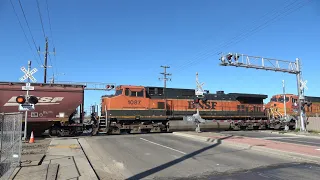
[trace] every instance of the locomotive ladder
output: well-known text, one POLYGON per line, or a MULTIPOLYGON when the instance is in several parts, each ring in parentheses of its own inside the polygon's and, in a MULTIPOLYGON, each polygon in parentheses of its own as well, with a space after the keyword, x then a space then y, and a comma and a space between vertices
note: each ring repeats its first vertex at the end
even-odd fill
POLYGON ((274 118, 278 117, 280 120, 283 116, 283 115, 275 109, 274 108, 270 108, 273 119, 274 118))
POLYGON ((98 120, 98 126, 97 130, 98 128, 98 133, 101 134, 106 134, 107 132, 107 124, 106 117, 104 116, 100 116, 98 120))

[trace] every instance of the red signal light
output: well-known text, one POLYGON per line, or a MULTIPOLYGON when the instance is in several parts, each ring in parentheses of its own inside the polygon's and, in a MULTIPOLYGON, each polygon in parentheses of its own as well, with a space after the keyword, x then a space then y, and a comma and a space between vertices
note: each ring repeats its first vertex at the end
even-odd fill
POLYGON ((230 52, 227 56, 226 54, 226 58, 230 64, 232 61, 232 56, 233 56, 230 52))
POLYGON ((194 101, 194 103, 199 103, 199 98, 195 98, 194 101))
POLYGON ((230 54, 226 56, 227 60, 231 60, 232 56, 231 54, 230 54))
POLYGON ((115 86, 113 85, 106 85, 106 88, 109 89, 114 89, 115 86))
POLYGON ((24 104, 26 101, 25 97, 23 96, 19 96, 16 98, 16 102, 20 104, 24 104))

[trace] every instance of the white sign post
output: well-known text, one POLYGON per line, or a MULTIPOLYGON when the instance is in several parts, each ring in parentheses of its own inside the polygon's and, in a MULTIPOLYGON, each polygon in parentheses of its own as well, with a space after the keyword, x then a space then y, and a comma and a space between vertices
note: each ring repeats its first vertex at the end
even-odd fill
MULTIPOLYGON (((29 90, 34 90, 34 87, 32 86, 30 86, 30 79, 32 82, 36 82, 36 79, 32 76, 35 72, 39 71, 35 68, 30 71, 31 67, 31 61, 28 61, 28 69, 27 71, 25 67, 21 67, 20 69, 24 74, 24 76, 19 79, 22 82, 26 80, 26 79, 28 80, 25 86, 22 86, 22 90, 26 90, 27 91, 26 96, 26 100, 28 103, 29 95, 29 90)), ((27 119, 28 111, 33 110, 35 109, 33 104, 23 104, 25 105, 20 104, 19 107, 19 111, 25 111, 25 118, 24 135, 23 139, 25 142, 27 135, 27 119)))

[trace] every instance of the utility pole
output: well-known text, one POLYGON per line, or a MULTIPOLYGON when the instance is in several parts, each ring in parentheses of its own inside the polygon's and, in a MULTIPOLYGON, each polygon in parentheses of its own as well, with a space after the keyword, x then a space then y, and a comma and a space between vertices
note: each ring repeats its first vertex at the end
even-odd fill
POLYGON ((171 82, 171 78, 167 78, 167 76, 171 76, 173 74, 167 73, 167 68, 170 68, 170 66, 161 66, 159 67, 164 68, 164 72, 161 73, 159 73, 163 75, 163 78, 159 78, 159 80, 163 80, 164 82, 164 88, 166 88, 166 83, 169 79, 171 82))
MULTIPOLYGON (((48 44, 48 39, 46 36, 45 41, 45 52, 43 52, 44 54, 44 64, 42 66, 44 69, 44 83, 47 83, 47 68, 49 68, 53 66, 48 66, 48 61, 47 63, 48 56, 50 52, 48 52, 49 44, 48 46, 49 42, 48 44)), ((38 53, 42 53, 40 51, 40 46, 38 52, 38 53)), ((55 55, 55 48, 53 52, 55 55)))
POLYGON ((165 72, 159 73, 163 75, 163 78, 159 78, 159 80, 163 80, 164 82, 164 88, 163 92, 165 100, 165 109, 167 115, 167 105, 166 90, 166 83, 169 79, 171 82, 171 78, 166 77, 169 76, 173 75, 171 73, 167 73, 167 68, 170 68, 170 66, 159 66, 165 70, 163 71, 165 72))

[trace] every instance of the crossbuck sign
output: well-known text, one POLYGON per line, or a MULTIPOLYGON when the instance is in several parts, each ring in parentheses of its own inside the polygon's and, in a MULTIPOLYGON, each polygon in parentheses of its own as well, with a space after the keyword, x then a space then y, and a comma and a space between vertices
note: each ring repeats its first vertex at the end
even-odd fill
POLYGON ((38 71, 36 68, 34 68, 30 71, 25 69, 27 68, 23 67, 19 68, 22 69, 20 70, 26 74, 24 76, 20 78, 21 83, 22 82, 26 80, 28 77, 32 82, 36 82, 36 80, 32 75, 38 71))

